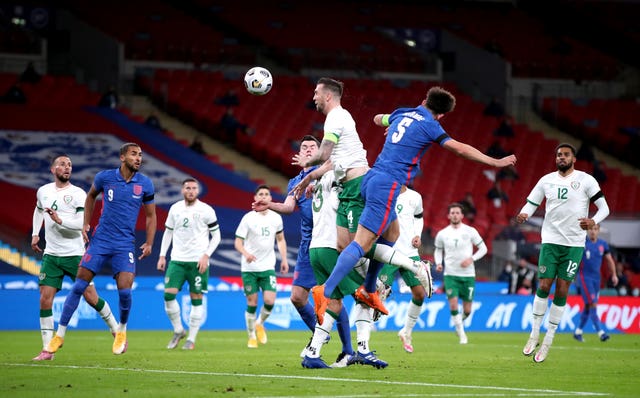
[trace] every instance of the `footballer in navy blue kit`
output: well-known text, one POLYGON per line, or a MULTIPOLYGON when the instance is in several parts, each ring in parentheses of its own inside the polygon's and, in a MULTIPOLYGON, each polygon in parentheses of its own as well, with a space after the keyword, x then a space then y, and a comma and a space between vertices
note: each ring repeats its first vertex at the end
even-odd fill
POLYGON ((132 300, 131 291, 136 269, 136 259, 141 259, 150 255, 155 235, 157 225, 153 182, 139 171, 142 161, 142 151, 139 145, 132 143, 125 143, 120 149, 120 168, 101 171, 95 177, 85 202, 83 237, 89 244, 80 264, 76 280, 65 302, 56 334, 47 347, 48 352, 56 352, 63 344, 68 323, 78 306, 81 295, 107 261, 111 262, 112 273, 117 285, 119 298, 120 321, 111 351, 117 355, 126 352, 128 345, 126 330, 132 300), (146 241, 140 246, 141 254, 136 256, 135 229, 140 207, 144 208, 146 219, 146 241), (103 206, 98 225, 90 239, 87 234, 90 229, 90 224, 97 196, 103 194, 102 202, 103 206))
MULTIPOLYGON (((361 190, 365 203, 354 240, 343 250, 331 275, 326 281, 324 293, 329 298, 334 289, 364 254, 368 252, 379 237, 393 244, 399 236, 399 227, 395 210, 396 200, 402 185, 410 185, 418 172, 421 159, 432 144, 436 143, 464 158, 495 167, 504 167, 516 164, 516 157, 512 155, 497 159, 487 156, 477 149, 451 138, 440 125, 439 120, 455 107, 455 96, 440 87, 433 87, 428 91, 427 96, 417 108, 399 108, 391 114, 379 114, 374 117, 374 124, 384 127, 388 126, 387 135, 383 148, 372 168, 363 178, 361 190)), ((374 269, 374 275, 367 275, 368 280, 376 276, 378 269, 374 269)), ((367 289, 368 293, 376 294, 367 289)))
POLYGON ((609 335, 602 329, 597 312, 597 304, 600 290, 602 262, 605 258, 612 274, 611 278, 614 286, 618 284, 618 278, 616 273, 615 264, 608 243, 604 240, 599 238, 600 227, 598 223, 588 229, 584 252, 577 279, 578 286, 583 299, 584 305, 583 311, 581 314, 579 325, 574 332, 574 337, 578 342, 583 342, 583 329, 590 318, 599 337, 602 342, 609 340, 609 335))

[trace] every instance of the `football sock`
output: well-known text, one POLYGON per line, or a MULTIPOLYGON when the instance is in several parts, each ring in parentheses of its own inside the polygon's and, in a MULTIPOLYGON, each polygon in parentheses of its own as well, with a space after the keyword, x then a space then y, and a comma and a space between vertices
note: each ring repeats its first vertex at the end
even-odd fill
POLYGON ((581 314, 579 324, 579 329, 584 329, 585 326, 589 318, 589 309, 585 307, 581 314))
POLYGON ((307 303, 300 307, 295 307, 301 318, 308 328, 313 332, 315 328, 316 321, 316 316, 314 311, 314 307, 307 301, 307 303))
POLYGON ((544 338, 543 343, 550 345, 552 344, 556 331, 560 322, 561 321, 565 306, 559 306, 552 302, 549 312, 548 323, 548 327, 547 332, 544 338))
POLYGON ((459 313, 456 314, 451 317, 456 331, 458 335, 464 333, 464 328, 463 326, 462 315, 459 313))
POLYGON ((591 320, 596 331, 598 332, 602 330, 600 322, 597 313, 597 309, 595 308, 590 308, 589 311, 589 316, 591 320))
POLYGON ((99 297, 98 302, 94 308, 96 309, 109 328, 110 332, 114 333, 117 331, 118 323, 114 315, 113 314, 109 304, 106 301, 99 297))
POLYGON ((71 318, 78 306, 81 297, 90 283, 77 277, 74 283, 70 292, 65 300, 62 313, 60 318, 59 325, 64 326, 66 331, 66 326, 68 325, 71 318))
POLYGON ((415 272, 416 268, 414 260, 400 252, 393 249, 392 245, 388 245, 379 243, 374 246, 375 248, 373 258, 384 263, 393 265, 400 268, 406 269, 410 271, 415 272))
POLYGON ((418 304, 413 298, 409 304, 407 312, 407 316, 405 322, 404 329, 406 334, 411 335, 413 328, 414 328, 421 311, 422 303, 424 302, 420 301, 418 304))
POLYGON ((187 339, 195 343, 196 337, 198 333, 202 322, 203 310, 202 299, 197 300, 192 300, 192 304, 189 319, 189 330, 187 339))
POLYGON ((165 311, 169 319, 173 329, 174 333, 180 333, 184 331, 184 328, 182 324, 181 317, 181 313, 180 307, 176 299, 174 294, 172 299, 167 301, 167 294, 165 294, 165 302, 164 300, 165 307, 165 311))
POLYGON ((120 320, 120 324, 127 324, 132 302, 132 298, 131 289, 127 288, 118 290, 119 298, 120 320))
POLYGON ((307 356, 314 358, 318 358, 320 355, 321 348, 324 343, 329 335, 338 315, 327 309, 326 314, 330 316, 325 316, 322 325, 316 325, 310 346, 308 350, 307 356))
POLYGON ((264 322, 270 315, 274 305, 273 304, 269 305, 265 303, 261 309, 258 323, 263 324, 264 322))
POLYGON ((536 338, 539 336, 540 328, 545 314, 548 306, 548 296, 543 298, 536 293, 533 303, 532 318, 532 329, 529 337, 536 338))
POLYGON ((53 337, 54 333, 54 322, 52 309, 44 310, 40 309, 40 327, 42 340, 43 344, 43 348, 46 348, 48 344, 53 337))
POLYGON ((357 335, 357 348, 359 353, 365 354, 370 352, 368 343, 370 339, 372 317, 371 316, 371 309, 361 304, 356 304, 356 316, 355 323, 357 335))
POLYGON ((251 307, 253 308, 253 312, 248 311, 250 307, 248 307, 248 309, 245 313, 245 321, 249 338, 255 338, 255 327, 256 317, 255 313, 256 307, 251 307))
POLYGON ((353 353, 353 349, 351 340, 349 319, 347 311, 343 305, 337 319, 336 327, 342 344, 342 351, 350 354, 353 353))
MULTIPOLYGON (((375 248, 374 251, 374 258, 370 261, 368 271, 365 278, 364 285, 367 292, 371 293, 376 292, 376 287, 377 277, 380 270, 383 267, 384 263, 380 261, 375 259, 375 248)), ((393 246, 393 242, 388 241, 382 237, 379 237, 375 246, 379 244, 384 245, 391 247, 393 246)))
POLYGON ((337 286, 354 267, 360 258, 364 256, 364 252, 361 246, 353 240, 343 251, 339 256, 334 269, 325 283, 324 296, 329 298, 337 286))

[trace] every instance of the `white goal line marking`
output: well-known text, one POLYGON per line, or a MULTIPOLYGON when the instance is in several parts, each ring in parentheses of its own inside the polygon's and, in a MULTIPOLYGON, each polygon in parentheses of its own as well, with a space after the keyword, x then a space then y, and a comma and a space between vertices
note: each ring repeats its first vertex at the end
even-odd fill
MULTIPOLYGON (((519 392, 527 393, 542 394, 592 396, 605 396, 610 394, 603 393, 572 391, 567 391, 547 389, 533 389, 510 387, 448 384, 419 382, 410 382, 345 378, 311 376, 256 374, 231 373, 217 372, 191 371, 154 369, 142 369, 90 366, 68 365, 53 365, 10 363, 2 363, 3 366, 42 367, 76 369, 89 369, 113 371, 136 372, 141 372, 163 374, 181 374, 213 376, 234 377, 267 378, 310 380, 315 381, 350 382, 389 385, 454 388, 467 389, 478 389, 519 392)), ((451 396, 448 393, 441 396, 451 396)))

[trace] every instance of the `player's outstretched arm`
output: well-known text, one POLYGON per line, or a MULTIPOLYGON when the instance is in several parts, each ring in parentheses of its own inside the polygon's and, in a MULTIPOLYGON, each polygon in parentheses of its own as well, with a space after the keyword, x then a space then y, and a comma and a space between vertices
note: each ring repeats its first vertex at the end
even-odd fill
POLYGON ((517 160, 515 155, 509 155, 500 159, 493 158, 484 154, 473 146, 451 139, 443 143, 443 147, 461 157, 494 167, 506 167, 515 164, 517 160))

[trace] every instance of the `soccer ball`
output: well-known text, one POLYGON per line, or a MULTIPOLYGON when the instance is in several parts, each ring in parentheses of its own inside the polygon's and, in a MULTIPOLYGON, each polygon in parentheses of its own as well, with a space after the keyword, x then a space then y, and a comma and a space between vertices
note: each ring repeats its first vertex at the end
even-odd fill
POLYGON ((247 71, 244 77, 244 81, 245 87, 249 93, 253 94, 258 96, 267 94, 271 90, 273 83, 273 79, 271 73, 267 69, 262 67, 257 66, 252 68, 247 71))

